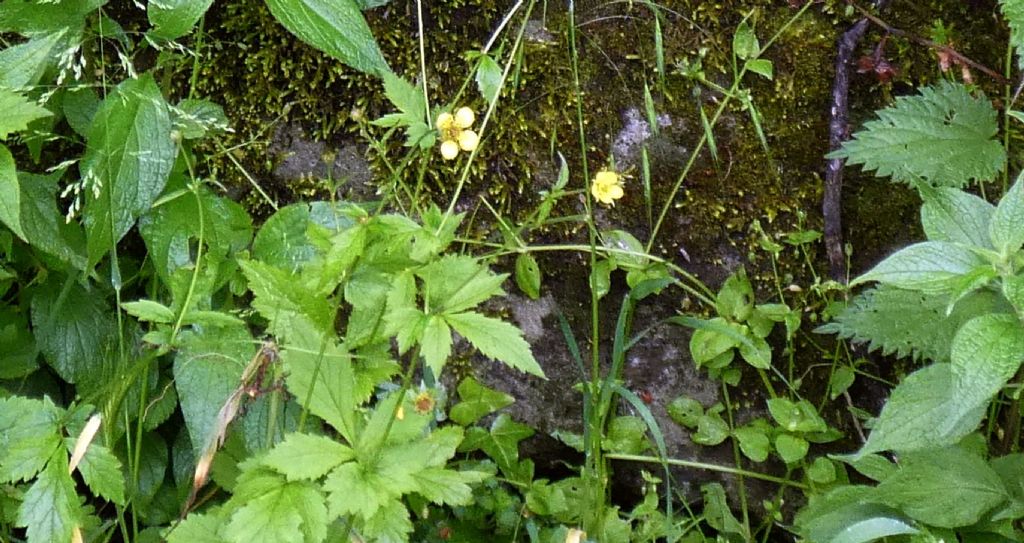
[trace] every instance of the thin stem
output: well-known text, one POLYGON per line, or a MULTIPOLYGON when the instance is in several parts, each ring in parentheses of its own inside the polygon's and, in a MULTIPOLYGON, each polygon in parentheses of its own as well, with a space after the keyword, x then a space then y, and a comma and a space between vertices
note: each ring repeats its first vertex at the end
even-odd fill
POLYGON ((432 127, 432 121, 430 113, 430 103, 428 93, 426 64, 425 61, 425 44, 423 20, 422 9, 422 0, 416 0, 418 32, 418 39, 420 62, 421 75, 425 109, 426 123, 428 127, 432 127))
POLYGON ((665 459, 653 456, 609 453, 604 457, 611 460, 619 460, 659 464, 666 462, 670 465, 701 470, 732 474, 738 476, 762 480, 800 489, 808 489, 807 485, 792 480, 733 467, 671 458, 665 459))

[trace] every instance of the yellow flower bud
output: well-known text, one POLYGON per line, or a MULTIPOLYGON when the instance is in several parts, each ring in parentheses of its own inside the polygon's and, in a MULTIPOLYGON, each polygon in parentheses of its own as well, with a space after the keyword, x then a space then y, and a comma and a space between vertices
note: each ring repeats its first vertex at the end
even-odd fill
POLYGON ((464 129, 469 128, 475 122, 475 115, 472 109, 468 107, 462 107, 456 111, 454 119, 457 127, 464 129))
POLYGON ((479 136, 472 130, 462 130, 458 136, 458 146, 463 150, 469 152, 474 150, 477 146, 479 142, 479 136))
POLYGON ((452 160, 456 158, 459 152, 459 144, 452 140, 448 140, 441 143, 440 149, 442 157, 446 160, 452 160))

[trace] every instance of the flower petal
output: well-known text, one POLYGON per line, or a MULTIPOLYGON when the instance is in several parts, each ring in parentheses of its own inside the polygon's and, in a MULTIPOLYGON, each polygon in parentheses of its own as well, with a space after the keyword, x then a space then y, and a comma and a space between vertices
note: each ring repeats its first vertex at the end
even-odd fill
POLYGON ((461 107, 456 111, 454 119, 456 126, 463 129, 469 128, 475 122, 475 115, 472 109, 468 107, 461 107))
POLYGON ((458 144, 461 149, 468 152, 474 150, 478 146, 479 138, 477 134, 472 130, 462 130, 458 136, 458 144))
POLYGON ((456 158, 459 152, 459 144, 452 140, 448 140, 441 143, 440 149, 442 157, 446 160, 451 160, 456 158))

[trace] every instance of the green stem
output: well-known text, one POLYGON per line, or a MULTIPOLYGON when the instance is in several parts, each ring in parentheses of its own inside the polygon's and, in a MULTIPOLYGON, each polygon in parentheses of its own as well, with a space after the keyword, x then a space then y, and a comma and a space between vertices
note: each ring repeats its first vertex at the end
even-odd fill
POLYGON ((805 490, 809 488, 805 484, 779 477, 728 466, 670 458, 664 459, 653 456, 609 453, 604 456, 610 460, 619 460, 658 464, 666 462, 670 465, 701 470, 717 472, 766 481, 805 490))

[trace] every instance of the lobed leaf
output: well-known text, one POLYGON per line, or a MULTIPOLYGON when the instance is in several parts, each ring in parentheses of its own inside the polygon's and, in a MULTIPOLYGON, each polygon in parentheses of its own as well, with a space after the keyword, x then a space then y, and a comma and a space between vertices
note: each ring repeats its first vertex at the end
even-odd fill
POLYGON ((445 321, 484 355, 502 362, 518 370, 544 378, 544 373, 533 356, 528 343, 523 339, 521 330, 508 323, 472 312, 444 315, 445 321))

